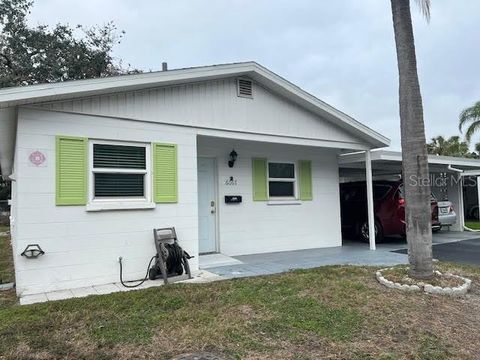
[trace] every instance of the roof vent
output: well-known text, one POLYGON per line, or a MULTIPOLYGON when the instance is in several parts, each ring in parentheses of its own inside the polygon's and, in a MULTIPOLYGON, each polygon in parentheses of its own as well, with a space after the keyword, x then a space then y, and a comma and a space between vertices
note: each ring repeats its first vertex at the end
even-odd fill
POLYGON ((241 97, 253 98, 253 84, 251 80, 243 78, 238 78, 237 81, 237 94, 240 98, 241 97))

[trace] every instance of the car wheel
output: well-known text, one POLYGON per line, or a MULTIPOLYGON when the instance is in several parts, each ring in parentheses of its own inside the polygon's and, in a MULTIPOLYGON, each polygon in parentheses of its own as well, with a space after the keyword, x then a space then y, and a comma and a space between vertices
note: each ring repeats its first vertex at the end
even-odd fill
MULTIPOLYGON (((358 230, 358 234, 363 242, 369 242, 369 230, 368 221, 366 220, 359 224, 358 230)), ((375 219, 375 241, 376 243, 380 243, 384 240, 383 233, 383 229, 379 221, 375 219)))

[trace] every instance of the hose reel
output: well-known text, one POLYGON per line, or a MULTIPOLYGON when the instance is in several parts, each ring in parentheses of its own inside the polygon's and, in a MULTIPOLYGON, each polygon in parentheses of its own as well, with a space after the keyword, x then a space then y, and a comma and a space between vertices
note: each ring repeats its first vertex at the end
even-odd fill
POLYGON ((144 279, 139 280, 140 282, 134 285, 129 285, 124 283, 122 274, 123 270, 122 265, 122 257, 119 258, 120 266, 120 280, 123 286, 131 288, 136 287, 144 283, 147 279, 154 280, 159 278, 163 278, 165 284, 169 283, 168 278, 176 277, 175 281, 184 280, 180 276, 185 274, 189 280, 192 278, 188 260, 194 258, 182 249, 178 243, 176 232, 174 227, 168 228, 153 229, 155 246, 157 252, 155 256, 152 257, 147 267, 147 273, 144 279))

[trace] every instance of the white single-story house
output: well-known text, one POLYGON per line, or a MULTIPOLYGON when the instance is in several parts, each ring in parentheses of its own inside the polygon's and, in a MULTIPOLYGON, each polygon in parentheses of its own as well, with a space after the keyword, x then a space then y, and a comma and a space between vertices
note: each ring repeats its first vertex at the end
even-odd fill
POLYGON ((175 226, 181 247, 196 257, 189 262, 193 271, 198 270, 198 254, 216 252, 234 255, 338 246, 342 245, 339 196, 339 154, 366 150, 368 175, 370 150, 387 146, 390 140, 254 62, 246 62, 121 76, 0 89, 0 163, 3 176, 12 181, 11 229, 17 293, 21 295, 117 282, 119 278, 118 258, 123 256, 125 280, 143 278, 149 258, 155 253, 152 229, 175 226), (44 251, 43 255, 30 259, 20 255, 28 245, 37 245, 44 251))

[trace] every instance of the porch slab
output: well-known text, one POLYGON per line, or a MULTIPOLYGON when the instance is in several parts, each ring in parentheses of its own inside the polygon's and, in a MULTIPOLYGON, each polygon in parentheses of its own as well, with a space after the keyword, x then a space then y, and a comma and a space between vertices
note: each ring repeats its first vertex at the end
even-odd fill
POLYGON ((369 250, 368 246, 361 243, 329 248, 320 248, 269 253, 235 256, 231 258, 241 261, 243 264, 225 266, 211 267, 208 270, 224 278, 233 278, 264 275, 286 272, 295 269, 305 269, 329 265, 349 265, 372 266, 389 266, 408 263, 408 255, 402 254, 392 253, 389 246, 379 246, 376 251, 369 250))
POLYGON ((199 256, 199 264, 200 268, 205 269, 223 266, 238 265, 243 263, 241 261, 220 253, 215 253, 213 254, 207 254, 199 256))
MULTIPOLYGON (((236 256, 230 258, 241 262, 241 264, 224 266, 209 267, 209 271, 225 278, 232 278, 265 275, 284 272, 296 269, 306 269, 329 265, 387 266, 399 265, 408 263, 408 257, 406 253, 391 252, 407 249, 407 242, 399 237, 392 237, 377 245, 377 250, 373 251, 369 250, 368 244, 357 241, 344 240, 343 245, 338 247, 310 249, 236 256)), ((472 239, 480 237, 480 233, 443 230, 433 235, 433 244, 444 244, 472 239)))

